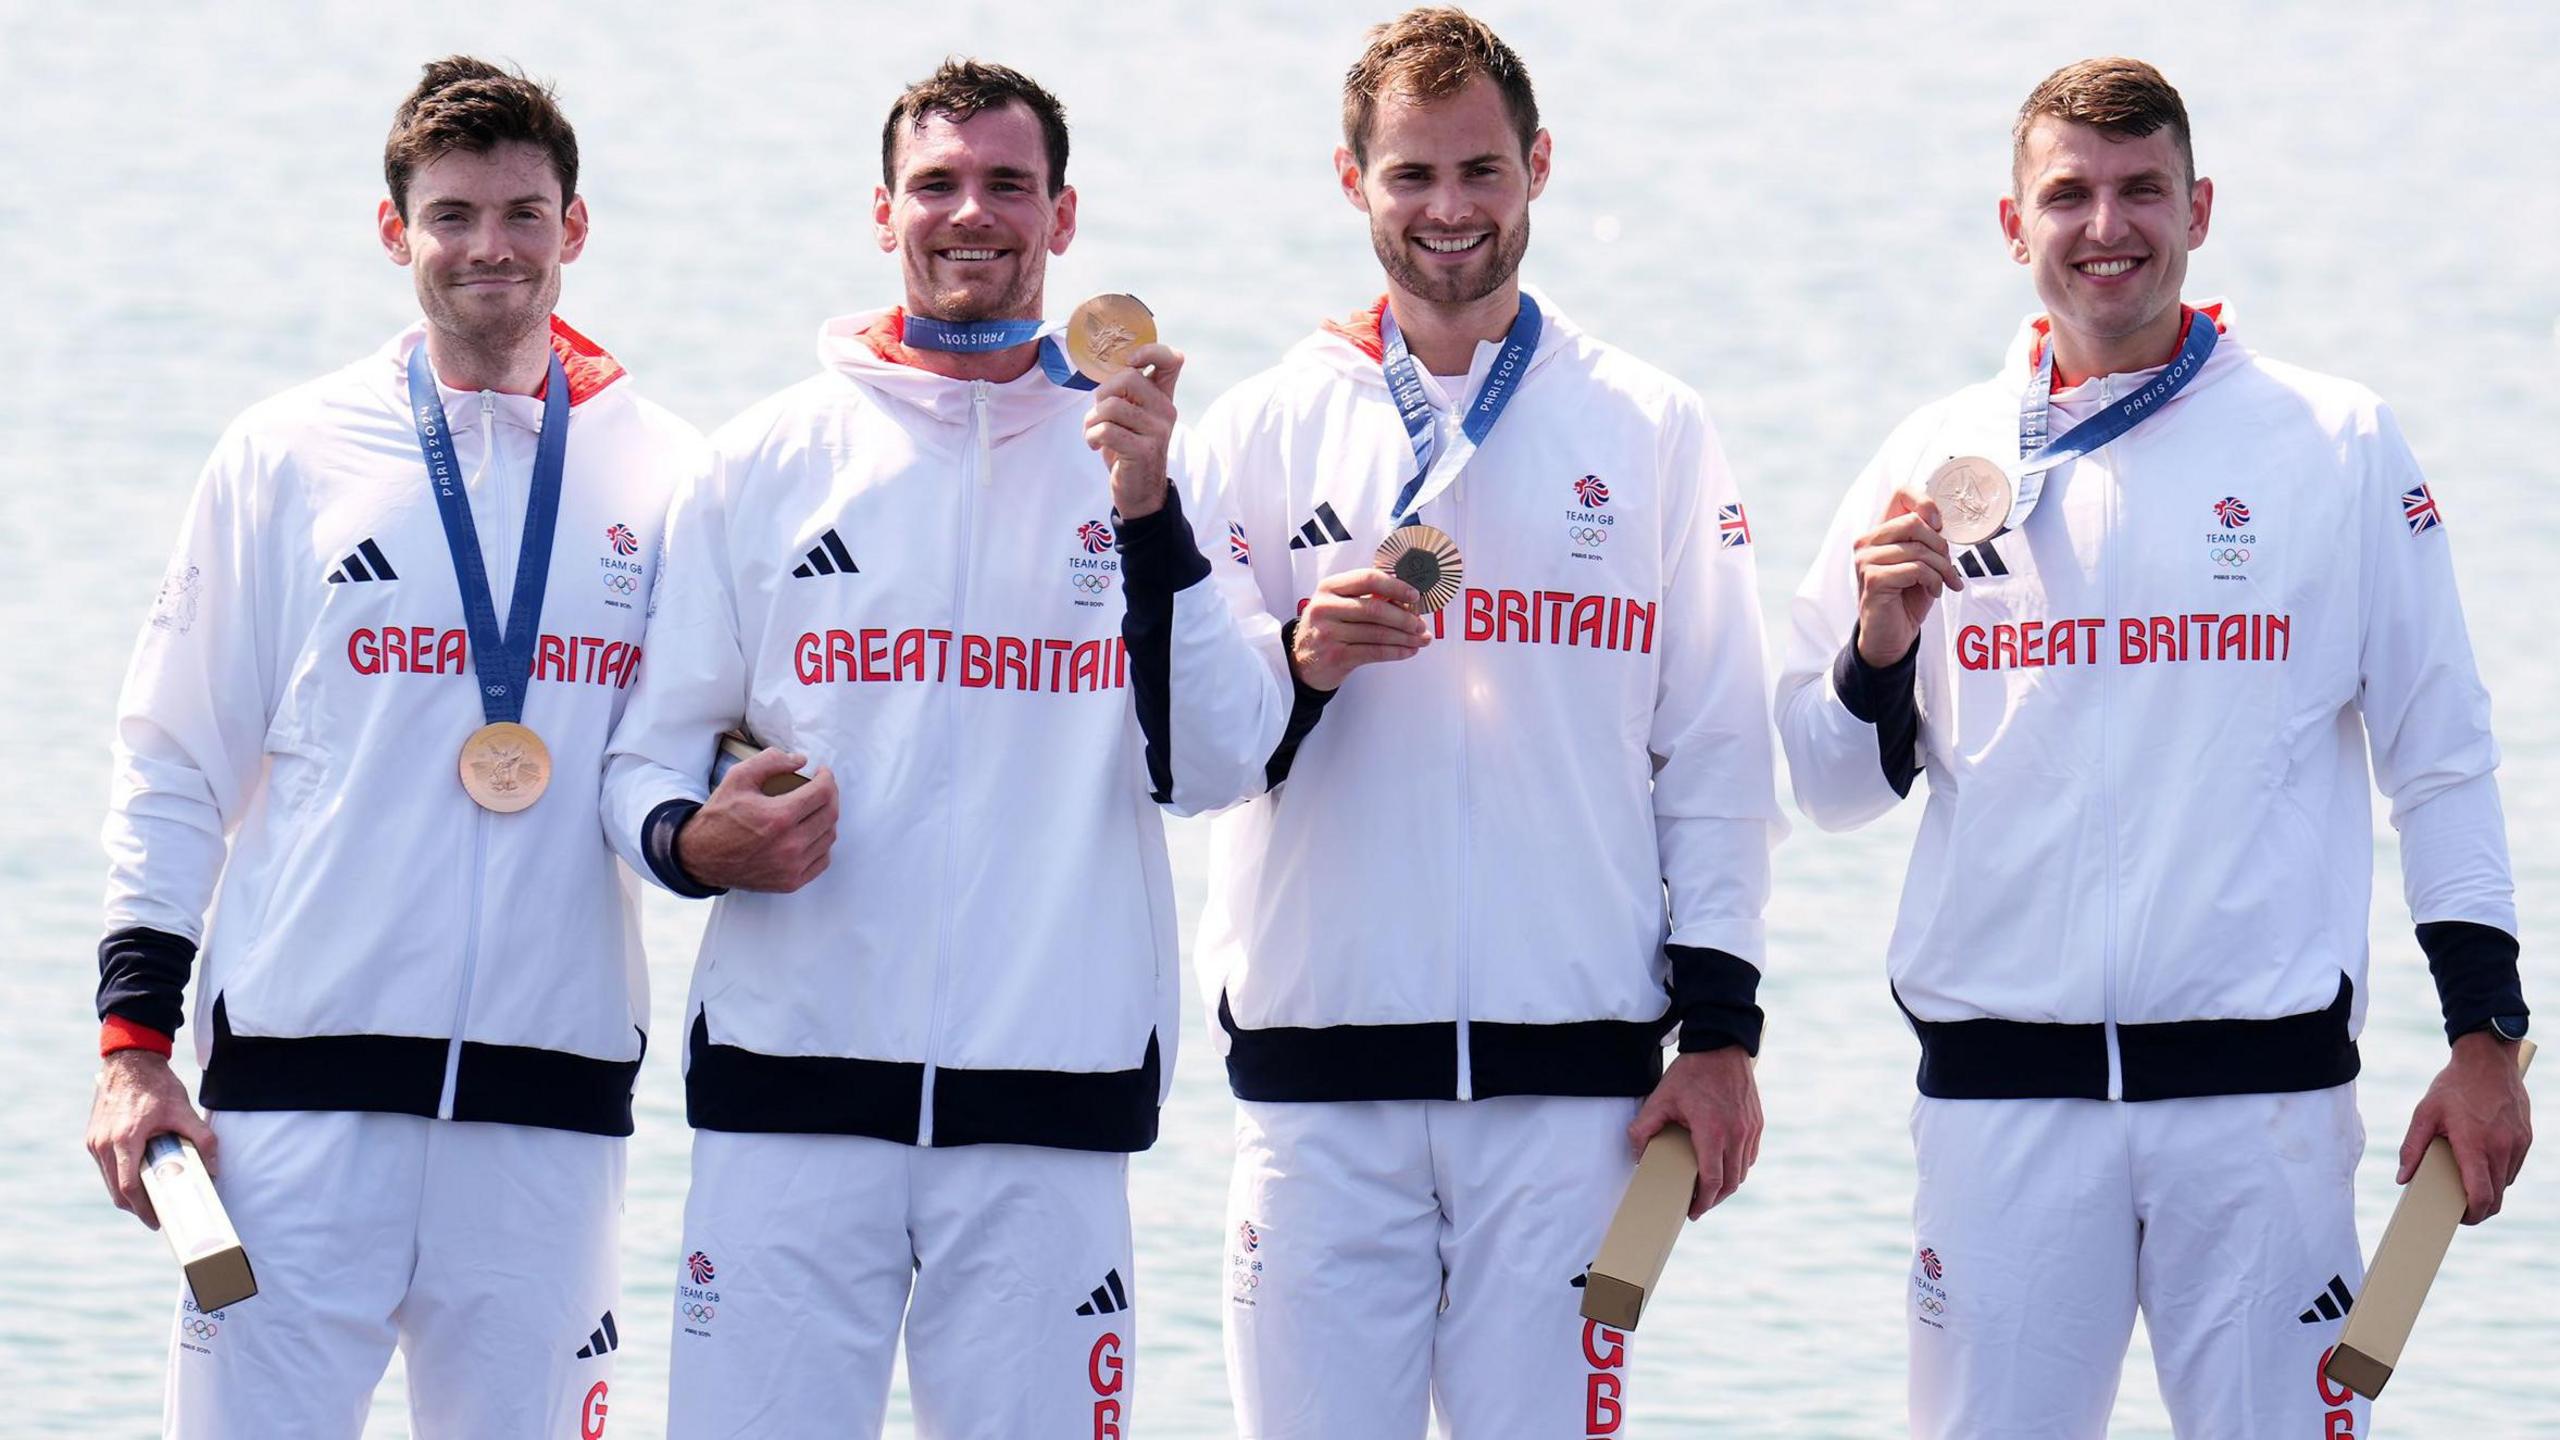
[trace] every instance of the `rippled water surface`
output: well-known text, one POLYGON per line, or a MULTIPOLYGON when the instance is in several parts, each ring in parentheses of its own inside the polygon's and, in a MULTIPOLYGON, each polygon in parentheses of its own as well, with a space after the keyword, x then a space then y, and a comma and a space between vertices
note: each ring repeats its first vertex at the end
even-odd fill
MULTIPOLYGON (((0 740, 12 785, 0 840, 0 1380, 14 1433, 93 1437, 146 1434, 156 1417, 173 1268, 159 1241, 107 1206, 78 1141, 89 1086, 106 731, 118 672, 164 560, 183 494, 221 425, 247 403, 370 350, 414 312, 371 235, 381 133, 418 60, 456 48, 511 57, 557 80, 582 136, 595 236, 562 308, 622 356, 650 394, 706 428, 807 371, 820 318, 894 298, 867 224, 879 118, 896 89, 949 50, 1009 59, 1045 79, 1071 106, 1083 228, 1052 293, 1142 292, 1192 359, 1182 395, 1194 407, 1377 286, 1361 226, 1329 178, 1337 83, 1373 10, 1320 6, 774 4, 726 22, 673 6, 272 7, 47 7, 7 0, 0 16, 0 740)), ((2531 975, 2560 896, 2560 763, 2549 611, 2560 115, 2548 98, 2560 10, 2522 6, 2431 10, 2219 5, 1949 7, 1934 17, 1842 7, 1503 4, 1487 11, 1530 61, 1556 141, 1555 181, 1536 209, 1530 271, 1581 323, 1688 378, 1708 396, 1749 492, 1767 604, 1793 589, 1838 492, 1899 416, 1989 369, 2031 296, 1993 231, 2010 111, 2038 75, 2084 53, 2143 53, 2184 86, 2220 201, 2191 292, 2230 296, 2241 334, 2269 353, 2358 377, 2394 401, 2454 528, 2476 640, 2497 704, 2531 975)), ((1879 957, 1916 806, 1854 837, 1800 832, 1779 855, 1763 1068, 1770 1137, 1751 1187, 1687 1236, 1635 1347, 1636 1434, 1873 1437, 1899 1429, 1913 1047, 1881 983, 1879 957)), ((2560 1422, 2547 1359, 2560 1342, 2560 1161, 2542 1159, 2495 1223, 2462 1236, 2378 1422, 2398 1436, 2525 1436, 2560 1422)), ((1195 1010, 1162 1143, 1134 1169, 1146 1302, 1141 1433, 1208 1437, 1229 1429, 1217 1335, 1228 1103, 1195 1010)), ((685 1143, 672 1045, 647 1065, 630 1179, 616 1437, 659 1431, 685 1143)), ((2366 1243, 2380 1233, 2400 1127, 2443 1050, 2385 828, 2376 838, 2375 991, 2362 1102, 2374 1143, 2358 1179, 2366 1243)), ((654 897, 648 913, 659 1035, 671 1035, 700 914, 654 897)), ((2115 1434, 2168 1434, 2144 1351, 2128 1364, 2115 1434)), ((1201 896, 1203 835, 1180 826, 1174 848, 1186 916, 1201 896)), ((397 1371, 378 1395, 373 1435, 408 1433, 397 1371)), ((2217 787, 2211 759, 2160 783, 2217 787)))

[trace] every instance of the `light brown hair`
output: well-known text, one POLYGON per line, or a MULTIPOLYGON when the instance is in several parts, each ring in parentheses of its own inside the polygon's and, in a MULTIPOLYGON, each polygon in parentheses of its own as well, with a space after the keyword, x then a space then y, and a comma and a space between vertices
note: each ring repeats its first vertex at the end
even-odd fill
POLYGON ((505 69, 472 57, 454 54, 425 64, 421 79, 396 110, 384 153, 384 173, 396 211, 406 220, 409 182, 417 169, 455 150, 483 155, 509 142, 525 142, 545 150, 561 186, 563 208, 575 196, 579 163, 576 136, 549 86, 528 79, 520 70, 505 69))
POLYGON ((2138 139, 2168 128, 2184 162, 2186 183, 2192 188, 2196 173, 2188 115, 2178 92, 2153 65, 2121 56, 2081 60, 2052 72, 2033 89, 2020 109, 2013 128, 2013 190, 2022 172, 2028 134, 2038 119, 2049 118, 2086 125, 2114 139, 2138 139))
POLYGON ((975 59, 947 58, 932 74, 908 87, 895 101, 883 125, 881 147, 884 186, 896 187, 895 152, 901 128, 919 132, 930 115, 941 113, 960 123, 982 110, 995 110, 1017 101, 1028 108, 1041 127, 1048 161, 1048 193, 1054 198, 1064 190, 1070 137, 1063 107, 1056 97, 1025 75, 1009 67, 975 59))
POLYGON ((1343 99, 1344 141, 1360 164, 1367 164, 1367 148, 1379 101, 1390 96, 1430 101, 1453 95, 1478 76, 1491 80, 1503 95, 1525 157, 1539 129, 1538 111, 1530 76, 1518 55, 1487 25, 1455 7, 1421 7, 1369 30, 1365 51, 1345 76, 1343 99))

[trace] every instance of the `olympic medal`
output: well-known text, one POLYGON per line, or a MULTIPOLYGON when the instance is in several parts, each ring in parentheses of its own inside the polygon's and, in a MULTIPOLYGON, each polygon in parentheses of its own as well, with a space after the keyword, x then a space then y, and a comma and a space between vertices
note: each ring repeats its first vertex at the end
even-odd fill
POLYGON ((476 729, 462 747, 459 763, 460 780, 467 794, 484 809, 499 813, 513 813, 531 807, 546 791, 553 765, 546 745, 536 733, 522 724, 498 721, 476 729))
POLYGON ((1941 534, 1955 545, 1972 545, 1990 539, 2006 525, 2015 497, 2014 485, 2006 471, 1993 461, 1979 457, 1960 457, 1944 462, 1926 481, 1926 493, 1939 509, 1941 534))
POLYGON ((1458 596, 1463 577, 1462 556, 1453 541, 1443 532, 1428 525, 1410 524, 1392 533, 1378 548, 1374 564, 1412 587, 1420 597, 1420 608, 1425 612, 1436 612, 1458 596))
POLYGON ((1078 373, 1098 382, 1131 367, 1125 357, 1130 351, 1156 342, 1158 335, 1151 311, 1135 297, 1124 294, 1106 294, 1090 298, 1077 306, 1070 316, 1064 334, 1064 350, 1078 373))

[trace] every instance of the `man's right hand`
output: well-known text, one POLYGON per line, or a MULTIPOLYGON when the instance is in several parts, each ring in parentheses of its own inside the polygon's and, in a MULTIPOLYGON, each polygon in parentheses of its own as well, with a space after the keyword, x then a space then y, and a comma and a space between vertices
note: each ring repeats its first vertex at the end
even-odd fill
POLYGON ((156 1230, 159 1222, 141 1180, 143 1151, 150 1139, 172 1132, 194 1142, 210 1174, 218 1169, 218 1141, 212 1128, 193 1107, 166 1057, 145 1049, 122 1049, 105 1057, 85 1140, 113 1202, 156 1230))
POLYGON ((1375 567, 1340 572, 1322 581, 1298 618, 1290 656, 1297 678, 1314 690, 1335 691, 1351 671, 1365 664, 1406 659, 1430 642, 1430 621, 1418 612, 1421 597, 1410 585, 1375 567))
POLYGON ((705 886, 782 893, 797 891, 827 868, 839 818, 839 791, 831 771, 820 767, 807 784, 780 796, 765 795, 760 787, 767 778, 798 770, 807 760, 801 755, 768 748, 730 768, 702 808, 685 821, 674 838, 675 859, 686 875, 705 886))
POLYGON ((1964 589, 1962 574, 1941 531, 1939 509, 1926 495, 1897 490, 1880 524, 1857 539, 1854 554, 1859 590, 1858 646, 1860 658, 1873 668, 1885 668, 1900 662, 1912 649, 1937 596, 1946 589, 1964 589))

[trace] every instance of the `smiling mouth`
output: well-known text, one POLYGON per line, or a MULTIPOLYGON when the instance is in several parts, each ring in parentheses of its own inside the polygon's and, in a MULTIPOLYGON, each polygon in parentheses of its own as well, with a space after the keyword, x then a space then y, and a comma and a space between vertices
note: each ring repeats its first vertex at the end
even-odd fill
POLYGON ((1488 239, 1490 232, 1484 232, 1462 237, 1437 237, 1415 236, 1416 243, 1431 254, 1454 255, 1467 253, 1478 247, 1488 239))
POLYGON ((955 263, 983 263, 995 261, 1010 252, 1001 249, 976 247, 972 248, 952 248, 936 251, 938 258, 955 263))
POLYGON ((2085 261, 2076 263, 2073 268, 2082 274, 2094 278, 2114 278, 2131 272, 2147 262, 2143 258, 2127 257, 2115 257, 2085 261))

